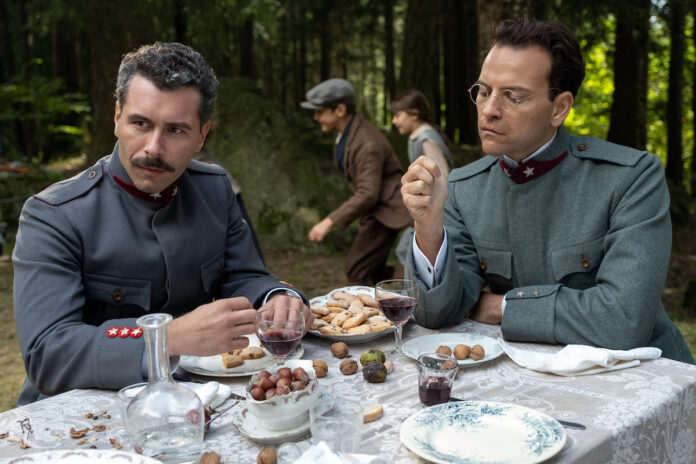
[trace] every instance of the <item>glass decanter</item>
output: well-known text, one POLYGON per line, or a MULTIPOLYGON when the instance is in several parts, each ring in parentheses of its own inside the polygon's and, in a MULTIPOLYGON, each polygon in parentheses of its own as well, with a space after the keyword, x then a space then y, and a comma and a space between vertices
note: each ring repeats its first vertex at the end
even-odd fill
POLYGON ((147 350, 149 374, 148 385, 128 403, 126 427, 130 439, 137 453, 168 463, 176 464, 197 463, 203 450, 204 418, 202 403, 197 394, 184 386, 177 384, 171 376, 168 353, 167 326, 173 320, 170 314, 157 313, 143 316, 136 320, 137 325, 143 329, 147 350))

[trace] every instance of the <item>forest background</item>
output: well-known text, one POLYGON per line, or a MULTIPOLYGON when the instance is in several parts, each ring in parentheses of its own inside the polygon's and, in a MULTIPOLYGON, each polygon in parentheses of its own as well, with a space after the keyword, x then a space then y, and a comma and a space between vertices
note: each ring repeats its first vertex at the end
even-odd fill
MULTIPOLYGON (((331 158, 331 136, 321 134, 310 113, 298 108, 308 88, 329 77, 349 78, 357 90, 359 112, 385 132, 406 168, 406 139, 391 126, 390 100, 401 91, 415 88, 425 92, 445 133, 449 136, 457 167, 481 157, 475 110, 466 89, 476 81, 490 31, 502 19, 526 16, 563 21, 577 34, 587 66, 587 75, 565 126, 571 131, 654 152, 663 162, 671 192, 674 235, 672 258, 663 300, 696 354, 696 246, 693 228, 696 223, 696 117, 696 0, 536 0, 120 0, 0 0, 0 207, 5 256, 11 252, 22 202, 30 195, 53 182, 74 173, 113 150, 113 126, 115 74, 122 55, 142 44, 158 41, 179 41, 199 50, 215 70, 221 83, 213 131, 205 147, 240 181, 245 203, 261 240, 269 270, 315 296, 344 284, 343 259, 357 227, 332 232, 323 244, 308 243, 307 230, 350 195, 331 158)), ((13 407, 24 373, 14 328, 11 264, 5 260, 0 266, 0 411, 13 407)))

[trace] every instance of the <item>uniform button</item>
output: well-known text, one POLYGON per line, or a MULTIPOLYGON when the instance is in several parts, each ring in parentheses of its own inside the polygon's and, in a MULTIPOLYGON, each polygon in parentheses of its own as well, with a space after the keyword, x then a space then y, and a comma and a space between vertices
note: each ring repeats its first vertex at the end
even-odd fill
POLYGON ((483 261, 480 261, 480 267, 484 272, 487 268, 487 265, 485 261, 481 260, 483 261))
POLYGON ((96 171, 90 171, 88 175, 89 180, 90 179, 94 179, 92 178, 96 177, 96 173, 97 175, 96 171))
POLYGON ((122 300, 123 296, 122 292, 119 290, 115 290, 112 295, 112 299, 117 302, 119 302, 122 300))
POLYGON ((589 259, 585 258, 583 258, 582 260, 581 258, 580 264, 582 268, 587 269, 590 267, 591 263, 589 259))
POLYGON ((583 143, 582 143, 577 146, 577 147, 579 151, 585 151, 587 149, 587 145, 583 143))

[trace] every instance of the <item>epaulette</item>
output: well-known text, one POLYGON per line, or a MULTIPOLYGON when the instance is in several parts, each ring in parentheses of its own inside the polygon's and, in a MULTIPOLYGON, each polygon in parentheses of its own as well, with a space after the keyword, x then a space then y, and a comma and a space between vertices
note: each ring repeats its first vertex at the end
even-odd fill
POLYGON ((85 195, 100 182, 103 177, 103 167, 102 160, 90 168, 68 179, 56 183, 48 187, 34 196, 36 198, 52 206, 57 206, 68 202, 85 195))
POLYGON ((482 158, 459 168, 454 169, 450 174, 448 179, 450 183, 460 180, 467 179, 487 170, 494 164, 497 162, 498 158, 488 155, 487 155, 482 158))
POLYGON ((207 163, 195 160, 191 160, 187 168, 188 170, 193 171, 197 173, 210 174, 227 176, 225 169, 215 164, 207 163))
POLYGON ((594 160, 607 162, 624 166, 635 166, 641 158, 649 154, 647 151, 643 151, 602 140, 591 137, 571 136, 570 153, 577 158, 594 160))

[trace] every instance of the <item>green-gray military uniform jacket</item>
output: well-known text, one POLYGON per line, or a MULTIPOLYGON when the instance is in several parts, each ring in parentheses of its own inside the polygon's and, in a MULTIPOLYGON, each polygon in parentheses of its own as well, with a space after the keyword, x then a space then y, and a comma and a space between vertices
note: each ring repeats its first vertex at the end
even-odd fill
MULTIPOLYGON (((582 344, 618 349, 648 346, 661 348, 664 357, 690 363, 694 362, 682 335, 668 317, 661 303, 661 296, 667 273, 671 244, 670 200, 662 166, 655 155, 588 137, 576 137, 561 127, 551 145, 531 161, 512 170, 493 156, 488 156, 450 173, 444 223, 448 236, 447 257, 439 284, 429 290, 421 283, 424 299, 415 315, 418 323, 431 329, 454 324, 465 316, 478 299, 482 288, 488 284, 493 293, 505 294, 506 304, 501 326, 504 338, 513 341, 544 342, 556 344, 582 344)), ((415 277, 413 258, 409 257, 406 276, 415 277)))

